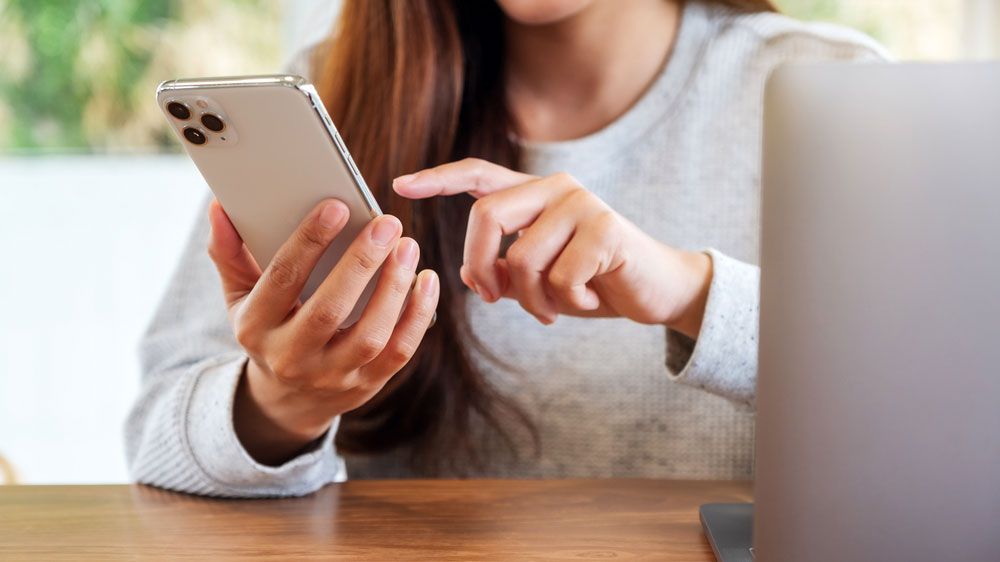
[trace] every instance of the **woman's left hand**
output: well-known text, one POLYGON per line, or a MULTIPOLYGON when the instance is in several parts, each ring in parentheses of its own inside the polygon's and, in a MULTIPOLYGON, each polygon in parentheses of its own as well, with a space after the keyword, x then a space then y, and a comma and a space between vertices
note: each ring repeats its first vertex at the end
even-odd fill
POLYGON ((468 193, 477 198, 470 213, 461 275, 462 281, 489 303, 503 297, 514 298, 543 324, 553 323, 559 314, 579 316, 624 317, 646 324, 663 324, 695 338, 700 328, 712 272, 711 259, 706 254, 679 250, 658 242, 620 215, 568 174, 561 173, 545 177, 530 176, 478 159, 465 159, 397 178, 392 186, 399 195, 413 199, 468 193), (519 232, 517 239, 500 258, 502 236, 519 232))

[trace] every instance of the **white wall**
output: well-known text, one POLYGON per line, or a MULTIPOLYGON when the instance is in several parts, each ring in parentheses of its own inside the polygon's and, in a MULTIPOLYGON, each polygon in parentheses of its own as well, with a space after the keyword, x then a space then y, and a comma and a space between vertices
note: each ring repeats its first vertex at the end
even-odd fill
POLYGON ((1000 0, 965 0, 965 5, 963 27, 964 49, 967 57, 975 59, 995 59, 1000 58, 1000 0))
POLYGON ((303 51, 326 38, 332 29, 334 20, 339 12, 342 0, 287 0, 284 7, 283 30, 283 38, 284 60, 286 65, 303 51))
POLYGON ((40 156, 20 158, 0 158, 0 413, 0 452, 13 462, 25 483, 120 482, 126 480, 122 441, 122 422, 138 385, 137 342, 158 301, 207 188, 194 167, 182 156, 40 156))

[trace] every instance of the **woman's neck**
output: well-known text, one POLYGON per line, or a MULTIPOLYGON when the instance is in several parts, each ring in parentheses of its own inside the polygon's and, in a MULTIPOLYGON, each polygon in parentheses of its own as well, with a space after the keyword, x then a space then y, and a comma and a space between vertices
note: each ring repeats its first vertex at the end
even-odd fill
POLYGON ((579 14, 561 22, 547 25, 527 25, 507 21, 507 95, 521 138, 541 142, 579 138, 605 127, 627 111, 643 94, 658 75, 670 53, 681 19, 681 2, 677 0, 630 0, 626 2, 598 0, 579 14))

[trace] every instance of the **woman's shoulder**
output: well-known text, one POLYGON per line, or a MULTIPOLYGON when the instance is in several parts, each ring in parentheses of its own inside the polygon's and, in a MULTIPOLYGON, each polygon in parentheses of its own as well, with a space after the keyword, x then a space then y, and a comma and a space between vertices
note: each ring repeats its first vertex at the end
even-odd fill
POLYGON ((782 14, 769 12, 747 13, 719 8, 715 14, 717 34, 716 39, 721 42, 731 41, 743 43, 748 53, 758 56, 787 60, 855 60, 875 62, 893 60, 892 55, 877 41, 865 33, 845 26, 823 22, 805 22, 782 14))

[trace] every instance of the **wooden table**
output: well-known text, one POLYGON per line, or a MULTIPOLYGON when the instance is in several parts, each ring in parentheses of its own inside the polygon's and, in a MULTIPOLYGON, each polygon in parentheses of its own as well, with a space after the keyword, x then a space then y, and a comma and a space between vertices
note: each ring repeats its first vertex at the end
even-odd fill
POLYGON ((355 481, 329 486, 307 498, 271 500, 220 500, 183 495, 142 486, 0 486, 0 560, 122 560, 175 558, 193 560, 303 560, 336 559, 365 561, 422 560, 592 560, 617 559, 705 561, 714 560, 699 526, 697 508, 701 503, 749 501, 749 483, 641 480, 463 481, 411 481, 355 481))

